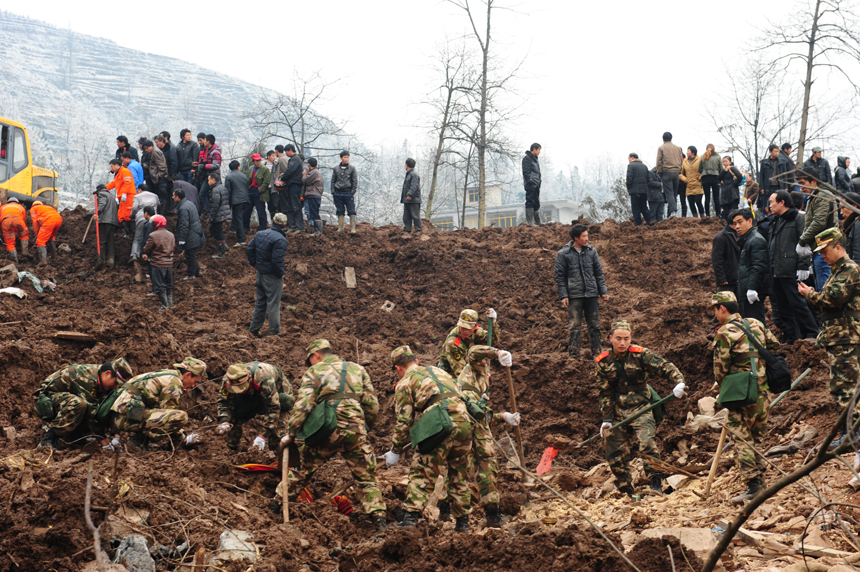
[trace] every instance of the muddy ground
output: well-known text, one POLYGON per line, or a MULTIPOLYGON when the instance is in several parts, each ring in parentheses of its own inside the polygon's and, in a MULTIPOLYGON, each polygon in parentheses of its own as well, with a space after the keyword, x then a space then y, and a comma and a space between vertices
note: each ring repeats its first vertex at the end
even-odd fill
MULTIPOLYGON (((95 242, 92 234, 81 244, 89 214, 82 207, 66 212, 57 242, 70 248, 48 266, 36 269, 31 260, 19 266, 57 281, 57 291, 38 294, 26 283, 26 301, 0 294, 0 377, 7 388, 0 396, 0 426, 11 429, 0 442, 0 570, 77 570, 93 558, 82 510, 88 465, 78 443, 54 453, 35 448, 42 432, 29 395, 48 374, 69 363, 98 363, 124 355, 138 373, 161 368, 190 355, 208 362, 210 382, 184 397, 193 428, 205 438, 195 450, 95 455, 94 519, 103 525, 104 546, 132 530, 169 547, 188 541, 192 550, 216 550, 220 533, 229 527, 252 532, 262 559, 255 570, 532 570, 553 568, 602 571, 621 570, 626 566, 586 524, 578 521, 517 534, 518 517, 505 530, 481 531, 482 510, 474 510, 471 535, 459 535, 432 520, 413 531, 394 530, 378 539, 369 524, 320 504, 296 506, 289 526, 269 507, 276 483, 275 476, 236 474, 233 464, 275 461, 272 452, 230 453, 213 431, 217 385, 228 364, 258 359, 279 365, 294 383, 304 371, 304 347, 315 338, 328 338, 340 356, 366 366, 381 400, 381 414, 370 438, 377 455, 389 449, 393 425, 393 384, 388 355, 395 346, 409 343, 423 362, 435 364, 441 343, 463 308, 498 310, 502 347, 514 353, 513 373, 529 469, 536 466, 551 434, 577 442, 594 434, 600 425, 593 361, 567 358, 567 316, 559 301, 554 282, 554 255, 568 240, 568 225, 434 232, 404 239, 398 226, 376 228, 362 224, 357 235, 290 236, 280 336, 256 339, 247 332, 254 299, 254 275, 242 249, 230 248, 226 259, 212 260, 216 242, 210 238, 199 254, 204 274, 195 281, 181 281, 183 266, 177 270, 174 310, 162 312, 145 284, 133 284, 129 238, 118 238, 116 269, 94 272, 95 242), (58 331, 84 332, 95 341, 70 341, 54 337, 58 331), (343 277, 345 267, 354 267, 358 286, 348 290, 343 277), (141 510, 143 520, 118 517, 125 509, 141 510), (390 312, 380 309, 386 301, 395 304, 390 312)), ((697 412, 696 399, 713 394, 712 356, 706 336, 713 324, 703 311, 714 285, 710 261, 711 239, 721 226, 712 219, 672 219, 649 229, 612 221, 590 226, 590 237, 603 262, 611 299, 600 304, 604 333, 613 319, 624 318, 635 324, 634 340, 675 363, 687 378, 691 397, 668 403, 668 415, 657 435, 664 458, 672 459, 682 439, 691 447, 688 463, 707 463, 716 447, 718 431, 691 431, 684 427, 688 411, 697 412)), ((765 448, 775 444, 800 421, 825 429, 836 415, 828 392, 825 353, 804 340, 784 349, 795 372, 811 367, 814 372, 773 412, 765 448)), ((665 543, 642 540, 628 555, 642 570, 670 570, 665 543)), ((504 468, 499 483, 507 512, 516 513, 531 494, 516 471, 504 468)), ((602 446, 597 442, 577 453, 560 453, 553 470, 588 470, 603 461, 602 446)), ((391 521, 398 517, 404 467, 379 470, 391 521)), ((317 474, 316 492, 326 493, 349 475, 338 460, 317 474)), ((498 411, 508 406, 507 389, 499 367, 491 401, 498 411)), ((178 556, 158 559, 158 570, 181 570, 178 556)), ((649 380, 662 396, 672 389, 668 380, 649 380)), ((256 433, 248 429, 243 446, 246 451, 256 433)))

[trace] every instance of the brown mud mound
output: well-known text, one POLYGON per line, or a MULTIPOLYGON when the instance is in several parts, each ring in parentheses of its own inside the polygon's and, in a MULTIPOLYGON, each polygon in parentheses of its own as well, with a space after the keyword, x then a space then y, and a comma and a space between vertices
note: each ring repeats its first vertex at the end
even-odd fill
MULTIPOLYGON (((430 525, 413 533, 394 530, 376 543, 371 525, 317 504, 294 508, 294 521, 285 526, 270 508, 276 476, 236 474, 234 464, 274 462, 271 452, 230 453, 214 431, 215 404, 220 377, 230 363, 259 359, 281 366, 295 387, 305 368, 303 347, 318 337, 328 338, 340 356, 365 365, 379 394, 381 411, 369 438, 377 456, 390 447, 393 425, 393 375, 388 357, 394 346, 410 344, 422 363, 435 364, 442 341, 463 308, 498 310, 502 347, 514 353, 513 373, 528 467, 535 468, 551 434, 575 444, 595 434, 600 424, 593 360, 567 358, 567 316, 558 299, 554 282, 554 255, 569 239, 566 225, 436 232, 404 238, 399 227, 359 225, 358 235, 289 236, 280 336, 256 339, 247 332, 254 298, 254 270, 248 266, 243 249, 229 248, 226 259, 212 260, 216 242, 210 239, 201 250, 202 278, 182 282, 184 264, 178 264, 174 309, 161 313, 146 284, 133 284, 129 238, 117 237, 117 268, 95 272, 95 230, 80 244, 90 214, 81 208, 66 212, 58 241, 71 249, 45 268, 24 260, 20 268, 57 281, 57 291, 37 293, 26 283, 27 300, 0 295, 0 376, 6 383, 0 397, 0 428, 15 428, 0 439, 0 530, 0 571, 20 569, 71 571, 92 559, 82 508, 87 472, 77 444, 53 454, 35 449, 41 430, 30 394, 47 375, 68 363, 101 363, 122 354, 139 373, 165 367, 189 354, 207 361, 210 381, 182 398, 203 443, 195 449, 120 455, 115 472, 113 454, 95 453, 94 518, 124 532, 144 533, 150 543, 216 550, 220 533, 230 527, 249 531, 260 546, 264 569, 379 569, 412 568, 536 569, 574 566, 583 570, 623 570, 608 547, 585 530, 457 535, 430 525), (148 513, 146 519, 129 524, 113 518, 121 506, 148 513), (93 341, 73 341, 54 337, 64 330, 90 335, 93 341), (357 288, 346 288, 344 268, 355 268, 357 288), (404 562, 397 562, 397 539, 409 541, 404 562)), ((692 435, 683 426, 697 399, 713 393, 712 355, 706 338, 712 322, 702 311, 712 287, 710 242, 719 225, 711 220, 675 219, 647 228, 611 222, 590 226, 590 236, 604 263, 611 299, 601 303, 601 327, 620 317, 633 321, 634 340, 676 363, 688 381, 690 398, 670 401, 657 441, 668 460, 686 439, 691 463, 706 463, 715 448, 718 432, 704 430, 692 435)), ((785 350, 796 373, 812 366, 813 373, 773 412, 766 447, 773 445, 799 420, 824 428, 836 412, 828 391, 824 352, 802 341, 785 350)), ((561 452, 553 465, 575 476, 603 461, 603 444, 597 441, 582 449, 561 452)), ((504 512, 514 514, 531 493, 502 459, 499 485, 504 512)), ((378 471, 391 519, 397 518, 403 472, 398 468, 378 471)), ((342 461, 333 461, 315 476, 316 493, 326 493, 349 476, 342 461)), ((495 364, 491 402, 496 412, 509 408, 503 371, 495 364)), ((241 445, 246 450, 261 427, 250 422, 241 445)), ((177 570, 179 559, 158 560, 158 570, 177 570)), ((661 396, 672 390, 665 380, 650 380, 661 396)), ((472 523, 479 531, 480 509, 472 523)), ((497 439, 508 431, 495 428, 497 439)))

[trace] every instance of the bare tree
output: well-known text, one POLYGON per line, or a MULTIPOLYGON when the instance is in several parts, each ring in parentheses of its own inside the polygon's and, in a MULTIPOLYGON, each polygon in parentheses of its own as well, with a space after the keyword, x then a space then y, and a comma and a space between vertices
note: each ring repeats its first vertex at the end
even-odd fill
POLYGON ((600 207, 603 211, 607 213, 607 217, 619 222, 629 220, 632 216, 632 209, 630 201, 630 196, 627 191, 625 181, 622 177, 617 177, 610 187, 613 196, 610 200, 603 203, 600 207))
POLYGON ((860 22, 848 3, 842 0, 810 0, 798 5, 797 9, 788 11, 791 15, 786 23, 775 25, 766 32, 766 38, 760 50, 777 53, 772 61, 787 68, 796 62, 802 64, 805 74, 803 85, 804 90, 797 150, 797 166, 802 165, 806 143, 811 104, 811 89, 819 68, 837 72, 850 83, 856 93, 858 86, 844 66, 849 63, 857 64, 860 59, 860 34, 856 31, 860 22))

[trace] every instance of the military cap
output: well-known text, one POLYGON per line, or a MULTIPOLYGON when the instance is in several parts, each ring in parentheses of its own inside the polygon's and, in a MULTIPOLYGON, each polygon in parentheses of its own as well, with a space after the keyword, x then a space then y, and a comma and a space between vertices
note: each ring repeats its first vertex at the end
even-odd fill
POLYGON ((461 312, 457 326, 463 328, 472 329, 476 327, 478 319, 478 314, 475 310, 467 309, 461 312))
POLYGON ((306 349, 306 353, 309 358, 313 353, 326 349, 331 349, 331 345, 329 341, 325 339, 317 339, 310 344, 306 349))
POLYGON ((618 320, 611 323, 610 332, 611 333, 618 329, 624 329, 632 332, 632 327, 629 321, 625 320, 618 320))
POLYGON ((122 381, 126 381, 131 379, 134 375, 133 370, 126 360, 123 358, 117 358, 110 363, 114 371, 122 381))
POLYGON ((276 213, 273 218, 273 224, 280 227, 285 227, 288 222, 286 215, 282 213, 276 213))
POLYGON ((815 146, 817 147, 813 147, 811 151, 814 153, 819 152, 823 152, 823 149, 819 146, 815 146))
POLYGON ((712 295, 711 300, 711 306, 721 305, 729 302, 737 303, 737 299, 734 293, 730 291, 721 291, 712 295))
POLYGON ((198 359, 191 357, 187 357, 180 363, 173 363, 174 367, 186 369, 194 375, 199 376, 204 376, 206 372, 207 367, 206 363, 198 359))
POLYGON ((250 368, 245 364, 234 364, 229 366, 223 378, 225 388, 232 393, 243 393, 248 387, 250 383, 250 368))
POLYGON ((392 352, 391 357, 392 364, 396 364, 400 359, 400 358, 405 356, 414 358, 414 355, 411 349, 408 345, 404 345, 397 348, 392 352))
POLYGON ((842 233, 835 227, 824 230, 815 237, 817 245, 813 252, 820 252, 827 246, 835 243, 843 237, 842 233))

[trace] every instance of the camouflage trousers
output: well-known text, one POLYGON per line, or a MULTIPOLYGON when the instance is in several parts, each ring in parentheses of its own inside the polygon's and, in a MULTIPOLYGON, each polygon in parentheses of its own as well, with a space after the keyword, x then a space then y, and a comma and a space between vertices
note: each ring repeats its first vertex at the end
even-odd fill
MULTIPOLYGON (((290 498, 295 499, 298 494, 310 481, 314 473, 324 465, 327 460, 336 454, 340 453, 361 492, 361 502, 364 512, 368 514, 385 511, 386 509, 375 475, 377 465, 375 456, 367 440, 365 431, 351 431, 338 427, 330 437, 326 445, 315 449, 303 444, 300 448, 301 468, 291 470, 288 475, 290 498)), ((279 484, 277 494, 282 496, 279 484)))
MULTIPOLYGON (((633 459, 632 449, 638 441, 638 453, 657 459, 661 459, 655 441, 656 423, 652 413, 648 412, 626 425, 612 431, 605 441, 605 455, 611 470, 616 479, 616 486, 620 488, 626 486, 632 487, 633 483, 630 475, 630 464, 633 459)), ((640 407, 628 408, 616 407, 619 416, 616 422, 631 416, 640 409, 648 406, 647 403, 640 407)), ((647 459, 643 459, 643 465, 647 476, 656 473, 647 459)))
POLYGON ((128 420, 126 416, 115 413, 111 414, 111 427, 116 432, 146 432, 149 439, 153 441, 159 441, 175 433, 181 433, 183 427, 188 421, 187 413, 180 409, 145 409, 140 423, 134 423, 128 420))
POLYGON ((81 424, 84 420, 88 409, 88 403, 82 398, 71 393, 60 392, 53 395, 52 399, 55 412, 55 418, 46 425, 46 429, 51 429, 59 437, 67 436, 73 433, 81 424))
MULTIPOLYGON (((838 405, 840 412, 849 405, 854 396, 856 386, 860 377, 860 363, 857 362, 860 355, 860 346, 854 345, 837 345, 826 347, 830 369, 830 392, 838 405)), ((860 403, 858 403, 849 422, 853 423, 860 415, 860 403)))
POLYGON ((758 399, 756 403, 732 410, 728 410, 726 422, 731 437, 735 444, 735 455, 737 466, 743 479, 747 481, 764 475, 767 467, 763 460, 750 445, 760 448, 766 430, 770 404, 767 394, 760 386, 758 399), (739 437, 751 444, 749 445, 737 438, 739 437))
POLYGON ((454 431, 430 454, 421 454, 414 452, 409 472, 406 496, 406 511, 422 513, 428 499, 430 490, 434 488, 438 478, 447 466, 447 495, 442 496, 450 501, 451 513, 455 518, 468 515, 470 510, 471 494, 469 488, 469 474, 472 450, 472 427, 466 419, 452 414, 451 417, 454 424, 454 431))
MULTIPOLYGON (((277 428, 266 427, 263 431, 262 436, 267 439, 269 449, 276 452, 278 449, 280 438, 286 434, 286 421, 289 417, 289 412, 281 411, 279 418, 277 428)), ((243 424, 251 419, 241 420, 234 420, 233 426, 227 434, 227 447, 233 450, 238 450, 243 433, 243 424)))
POLYGON ((479 502, 481 506, 494 505, 499 504, 500 499, 494 476, 498 473, 498 464, 496 460, 494 444, 488 418, 483 421, 472 425, 473 430, 472 447, 472 473, 478 485, 479 502))

